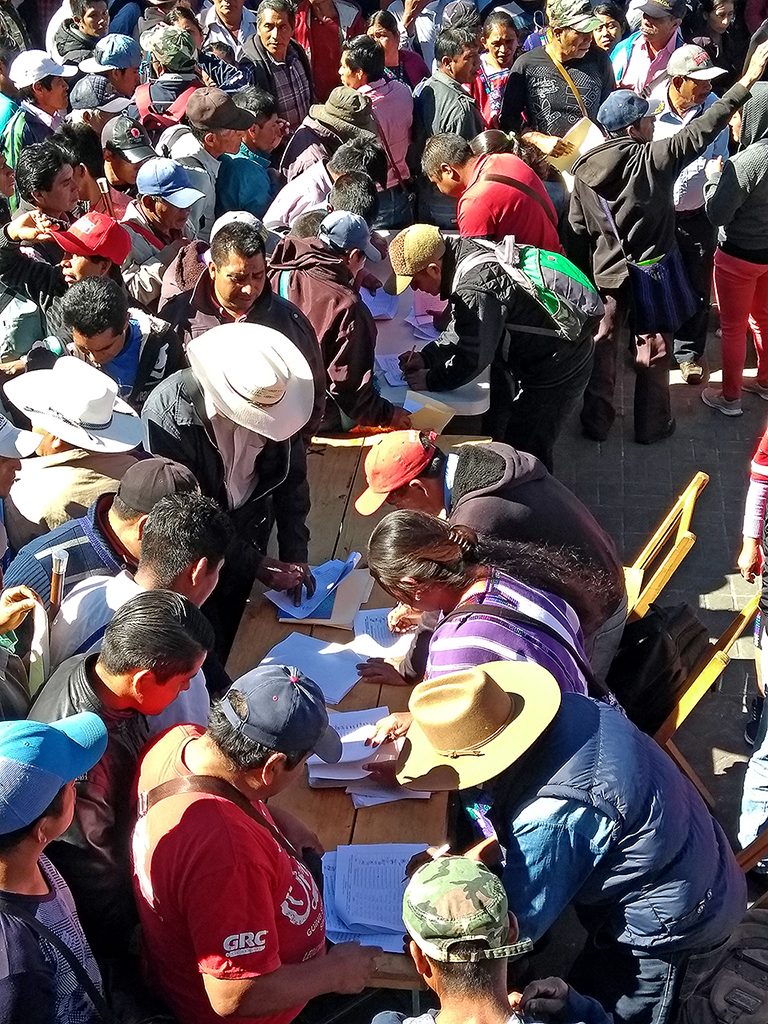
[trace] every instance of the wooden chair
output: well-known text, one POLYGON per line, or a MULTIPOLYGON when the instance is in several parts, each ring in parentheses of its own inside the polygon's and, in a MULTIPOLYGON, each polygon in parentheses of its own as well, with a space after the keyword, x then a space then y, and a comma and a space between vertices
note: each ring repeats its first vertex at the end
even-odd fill
POLYGON ((699 702, 715 683, 730 662, 730 650, 755 617, 760 602, 760 592, 757 592, 735 617, 717 641, 711 641, 682 687, 676 706, 654 735, 654 739, 665 748, 681 769, 688 776, 711 808, 714 802, 710 794, 693 769, 673 742, 674 735, 699 702))
POLYGON ((696 535, 690 530, 691 522, 697 499, 710 480, 705 472, 697 472, 689 484, 677 500, 632 565, 625 567, 625 578, 628 597, 628 618, 633 619, 642 618, 647 612, 650 604, 655 601, 674 574, 696 541, 696 535))

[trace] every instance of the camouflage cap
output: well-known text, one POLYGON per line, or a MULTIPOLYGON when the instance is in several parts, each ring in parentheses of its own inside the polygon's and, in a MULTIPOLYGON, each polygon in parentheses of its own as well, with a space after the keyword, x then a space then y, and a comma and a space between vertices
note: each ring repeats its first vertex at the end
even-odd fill
POLYGON ((143 50, 150 51, 153 56, 166 70, 178 72, 194 69, 197 58, 197 52, 191 35, 178 27, 164 24, 159 24, 141 34, 140 44, 143 50))
POLYGON ((406 887, 403 902, 403 919, 405 927, 412 939, 429 958, 438 962, 469 962, 488 959, 498 959, 521 955, 533 949, 529 939, 509 944, 509 922, 507 898, 503 884, 494 873, 476 860, 460 856, 447 856, 430 861, 417 870, 406 887), (452 951, 452 947, 476 941, 478 949, 470 953, 452 951))
POLYGON ((600 20, 594 13, 590 0, 549 0, 546 9, 548 25, 553 29, 568 28, 584 33, 593 32, 600 24, 600 20))

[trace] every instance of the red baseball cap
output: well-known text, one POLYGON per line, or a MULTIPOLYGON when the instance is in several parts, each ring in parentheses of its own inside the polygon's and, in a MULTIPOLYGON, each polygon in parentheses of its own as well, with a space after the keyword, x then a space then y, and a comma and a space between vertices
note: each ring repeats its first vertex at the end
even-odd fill
POLYGON ((368 486, 355 502, 355 508, 362 515, 370 515, 377 511, 386 500, 389 494, 413 480, 434 458, 437 434, 433 432, 422 433, 413 429, 388 433, 370 449, 365 461, 364 470, 368 486))
POLYGON ((58 245, 66 252, 74 255, 107 258, 120 267, 131 251, 131 239, 129 233, 110 216, 96 211, 91 211, 78 219, 66 230, 52 229, 51 234, 58 245))

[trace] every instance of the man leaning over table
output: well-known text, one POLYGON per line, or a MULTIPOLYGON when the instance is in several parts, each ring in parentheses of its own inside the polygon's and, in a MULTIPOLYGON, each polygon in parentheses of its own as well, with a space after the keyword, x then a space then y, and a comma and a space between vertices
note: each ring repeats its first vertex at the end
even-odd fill
POLYGON ((449 300, 450 321, 447 329, 419 352, 404 353, 399 359, 409 386, 415 390, 450 391, 468 383, 490 367, 490 407, 482 426, 494 438, 537 456, 551 473, 554 444, 568 415, 581 396, 591 373, 594 348, 594 329, 586 328, 574 342, 553 336, 553 321, 525 290, 515 283, 492 252, 473 240, 451 238, 432 225, 417 224, 397 234, 390 243, 389 254, 395 277, 386 287, 399 293, 409 286, 449 300))
POLYGON ((225 1016, 265 1024, 288 1024, 310 999, 328 992, 356 993, 371 983, 379 949, 344 942, 326 952, 323 903, 312 872, 322 850, 317 836, 290 814, 265 802, 297 781, 311 752, 328 762, 339 761, 342 743, 329 723, 322 691, 296 668, 262 664, 239 679, 211 711, 208 729, 183 724, 165 733, 144 753, 137 784, 139 814, 133 836, 134 887, 152 978, 177 1018, 187 1024, 213 1024, 225 1016))

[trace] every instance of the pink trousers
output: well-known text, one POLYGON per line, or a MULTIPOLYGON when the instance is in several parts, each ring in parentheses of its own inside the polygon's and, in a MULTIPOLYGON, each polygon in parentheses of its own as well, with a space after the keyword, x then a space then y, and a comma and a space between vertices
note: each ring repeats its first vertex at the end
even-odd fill
POLYGON ((717 248, 714 264, 714 288, 720 312, 722 343, 722 357, 723 395, 728 400, 740 399, 746 355, 746 335, 748 326, 752 329, 757 357, 757 380, 761 385, 768 387, 768 295, 768 265, 754 263, 726 254, 717 248))

